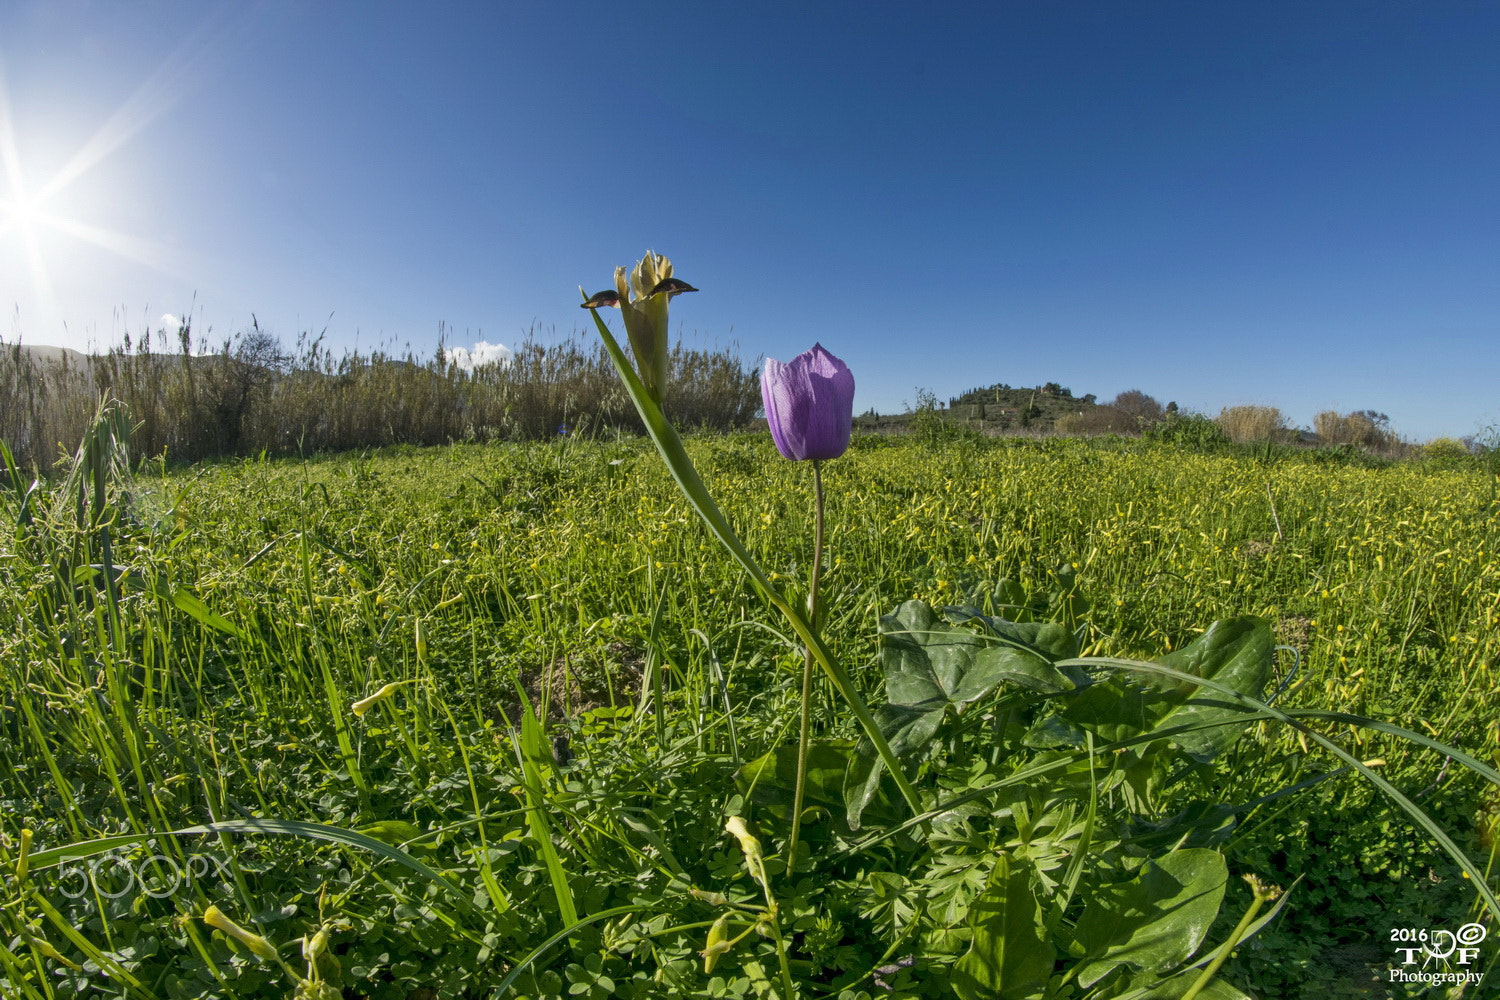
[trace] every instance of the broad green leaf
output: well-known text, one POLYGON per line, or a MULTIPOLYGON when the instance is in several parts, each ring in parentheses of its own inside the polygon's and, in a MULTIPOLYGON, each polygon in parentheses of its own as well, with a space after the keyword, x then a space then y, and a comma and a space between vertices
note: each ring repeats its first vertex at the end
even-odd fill
POLYGON ((1164 820, 1152 821, 1132 817, 1127 823, 1125 837, 1135 849, 1145 851, 1163 850, 1179 844, 1190 847, 1212 847, 1223 843, 1237 826, 1236 813, 1244 807, 1221 803, 1193 802, 1180 812, 1164 820))
POLYGON ((1120 742, 1152 729, 1160 718, 1164 718, 1178 699, 1147 681, 1115 674, 1100 679, 1071 698, 1058 716, 1059 723, 1044 718, 1027 738, 1030 742, 1044 723, 1048 732, 1060 739, 1069 729, 1079 734, 1075 745, 1082 746, 1084 741, 1082 730, 1091 731, 1104 742, 1120 742))
POLYGON ((1199 948, 1219 911, 1225 889, 1227 867, 1222 855, 1211 849, 1191 848, 1172 852, 1147 863, 1137 877, 1127 882, 1103 886, 1094 892, 1075 929, 1075 940, 1083 949, 1087 960, 1078 967, 1078 982, 1087 988, 1122 963, 1154 972, 1170 971, 1191 957, 1199 948))
POLYGON ((1055 950, 1041 928, 1041 909, 1034 895, 1027 867, 1012 869, 1005 855, 999 855, 985 890, 970 905, 968 923, 973 935, 971 947, 954 968, 950 984, 961 1000, 1001 1000, 1030 997, 1050 978, 1054 964, 1055 950))
MULTIPOLYGON (((1249 721, 1246 714, 1251 705, 1191 683, 1159 677, 1147 679, 1117 674, 1100 680, 1075 696, 1060 714, 1064 722, 1093 731, 1101 739, 1115 743, 1152 730, 1175 730, 1165 734, 1197 761, 1207 762, 1232 744, 1249 721)), ((1212 623, 1203 635, 1181 649, 1159 659, 1161 665, 1223 685, 1252 699, 1258 698, 1271 674, 1273 638, 1269 625, 1258 618, 1247 617, 1212 623)), ((1060 735, 1066 730, 1054 723, 1048 732, 1034 734, 1037 739, 1060 735)))
MULTIPOLYGON (((927 746, 935 735, 943 719, 947 703, 939 701, 929 707, 887 704, 877 707, 873 713, 878 727, 893 753, 899 756, 907 756, 927 746)), ((864 813, 878 793, 880 778, 884 771, 884 763, 867 740, 861 739, 845 775, 843 794, 847 824, 851 830, 859 830, 864 813)))
POLYGON ((1003 623, 1006 628, 1017 630, 1017 635, 984 635, 964 626, 969 621, 977 621, 993 629, 995 620, 958 610, 961 623, 954 626, 938 619, 925 603, 913 600, 900 605, 895 614, 881 618, 881 657, 888 699, 892 704, 933 708, 950 704, 957 706, 981 699, 1006 682, 1044 693, 1061 693, 1076 687, 1072 679, 1052 665, 1048 655, 1038 647, 1072 652, 1071 636, 1065 632, 1046 632, 1058 626, 1003 623), (1031 640, 1041 640, 1037 646, 1018 637, 1021 633, 1031 640))
MULTIPOLYGON (((1210 678, 1252 698, 1259 698, 1271 674, 1274 642, 1270 626, 1262 620, 1248 617, 1212 624, 1202 637, 1182 649, 1161 658, 1160 663, 1199 677, 1210 678)), ((1198 724, 1206 728, 1176 734, 1172 738, 1182 749, 1201 762, 1206 762, 1231 745, 1248 722, 1228 725, 1244 718, 1245 707, 1216 693, 1196 689, 1182 692, 1189 699, 1159 723, 1158 727, 1198 724)))
MULTIPOLYGON (((881 660, 889 703, 874 710, 877 727, 896 757, 908 757, 924 749, 935 738, 950 706, 955 712, 1008 684, 1047 695, 1073 690, 1075 682, 1028 643, 1039 638, 1042 644, 1061 650, 1071 650, 1069 634, 1045 631, 1053 626, 1002 624, 1019 630, 1014 636, 986 635, 965 626, 968 621, 978 621, 994 632, 996 622, 965 609, 948 609, 962 624, 952 625, 938 618, 927 604, 913 599, 881 619, 881 660)), ((884 763, 875 759, 874 745, 862 739, 843 789, 849 827, 858 830, 864 809, 877 790, 884 763)))
POLYGON ((851 762, 846 774, 844 787, 845 823, 851 831, 857 831, 862 827, 864 813, 878 794, 881 774, 885 771, 883 761, 875 755, 867 753, 858 753, 851 762))
MULTIPOLYGON (((1163 978, 1144 973, 1129 978, 1119 985, 1118 992, 1111 993, 1111 1000, 1180 1000, 1199 978, 1200 970, 1191 970, 1168 978, 1163 978)), ((1216 978, 1197 994, 1195 1000, 1251 1000, 1247 995, 1222 979, 1216 978)))
MULTIPOLYGON (((737 789, 748 799, 769 809, 780 818, 788 820, 794 799, 797 749, 795 745, 787 745, 773 750, 740 768, 734 776, 737 789)), ((815 740, 809 744, 807 775, 803 807, 823 807, 841 822, 844 814, 843 786, 850 763, 854 758, 855 740, 815 740)), ((883 820, 894 821, 895 813, 875 802, 870 805, 877 808, 883 820)), ((878 761, 879 757, 871 755, 871 760, 878 761)))
POLYGON ((970 630, 951 628, 939 622, 925 603, 913 600, 902 604, 893 615, 883 616, 880 623, 881 641, 881 660, 885 678, 887 700, 893 704, 908 706, 943 706, 949 699, 944 695, 960 681, 980 644, 978 636, 970 630))
POLYGON ((1018 622, 999 617, 984 615, 971 606, 949 606, 942 610, 949 620, 959 624, 971 621, 979 622, 993 635, 1005 641, 1037 651, 1051 660, 1069 659, 1078 655, 1080 648, 1077 636, 1063 625, 1052 622, 1018 622))
POLYGON ((1043 694, 1056 694, 1074 690, 1075 683, 1039 653, 1026 649, 1002 646, 991 646, 978 651, 971 667, 952 693, 953 700, 957 702, 977 701, 1004 682, 1043 694))
POLYGON ((1025 735, 1022 741, 1028 747, 1045 750, 1066 747, 1084 747, 1087 742, 1087 734, 1078 726, 1068 721, 1058 714, 1048 715, 1037 721, 1025 735))

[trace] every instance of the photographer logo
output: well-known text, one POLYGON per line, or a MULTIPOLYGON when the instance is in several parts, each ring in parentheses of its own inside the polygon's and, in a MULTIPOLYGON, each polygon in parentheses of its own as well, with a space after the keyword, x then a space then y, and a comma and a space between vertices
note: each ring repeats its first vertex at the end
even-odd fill
POLYGON ((1474 966, 1482 951, 1478 946, 1487 938, 1487 929, 1479 923, 1467 923, 1456 930, 1402 927, 1392 929, 1390 939, 1399 965, 1389 968, 1389 982, 1448 984, 1479 982, 1480 974, 1474 966))

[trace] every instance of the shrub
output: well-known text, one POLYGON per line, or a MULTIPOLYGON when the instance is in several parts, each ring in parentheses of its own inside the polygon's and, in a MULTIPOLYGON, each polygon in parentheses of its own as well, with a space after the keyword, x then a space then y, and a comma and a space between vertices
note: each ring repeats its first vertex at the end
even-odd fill
POLYGON ((1418 453, 1422 459, 1445 464, 1457 464, 1468 461, 1473 457, 1470 448, 1462 441, 1452 438, 1444 437, 1432 440, 1421 446, 1418 453))
POLYGON ((1210 450, 1229 443, 1229 438, 1218 422, 1203 414, 1170 412, 1165 419, 1147 430, 1143 436, 1148 440, 1176 445, 1201 450, 1210 450))
POLYGON ((983 435, 963 423, 951 418, 940 409, 935 393, 928 389, 917 389, 917 407, 910 411, 911 418, 908 424, 908 432, 919 441, 930 444, 941 444, 959 441, 977 442, 983 440, 983 435))
POLYGON ((1138 389, 1133 389, 1121 393, 1108 405, 1129 417, 1135 422, 1140 431, 1163 420, 1163 409, 1159 401, 1138 389))
POLYGON ((1135 417, 1111 405, 1104 405, 1059 417, 1055 425, 1058 433, 1069 436, 1095 436, 1112 434, 1125 435, 1139 433, 1140 425, 1135 417))
MULTIPOLYGON (((1118 394, 1112 402, 1059 417, 1056 423, 1057 432, 1067 435, 1092 436, 1112 434, 1123 435, 1137 435, 1163 420, 1163 408, 1156 399, 1139 390, 1129 390, 1118 394)), ((1091 401, 1091 397, 1085 397, 1085 401, 1091 401)))
POLYGON ((1251 443, 1278 439, 1285 436, 1287 430, 1284 417, 1279 408, 1256 405, 1241 405, 1222 409, 1216 421, 1230 441, 1237 443, 1251 443))
POLYGON ((1379 452, 1389 452, 1401 446, 1400 439, 1388 428, 1388 416, 1370 410, 1358 411, 1343 415, 1331 410, 1317 413, 1313 422, 1313 429, 1325 445, 1352 445, 1379 452))

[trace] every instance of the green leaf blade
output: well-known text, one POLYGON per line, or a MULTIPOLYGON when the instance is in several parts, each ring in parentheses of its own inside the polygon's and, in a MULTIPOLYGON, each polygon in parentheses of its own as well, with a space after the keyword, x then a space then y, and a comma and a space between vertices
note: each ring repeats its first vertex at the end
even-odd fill
POLYGON ((1075 940, 1085 950, 1087 961, 1079 965, 1078 982, 1088 987, 1122 964, 1156 972, 1168 971, 1188 960, 1199 949, 1218 913, 1227 883, 1227 865, 1221 853, 1207 848, 1190 848, 1169 853, 1148 863, 1134 880, 1102 887, 1090 900, 1075 928, 1075 940))
POLYGON ((1041 928, 1041 912, 1026 868, 1013 869, 1004 854, 997 859, 985 891, 971 903, 968 920, 973 935, 971 947, 954 968, 950 984, 961 1000, 1017 1000, 1035 995, 1051 976, 1056 951, 1041 928))

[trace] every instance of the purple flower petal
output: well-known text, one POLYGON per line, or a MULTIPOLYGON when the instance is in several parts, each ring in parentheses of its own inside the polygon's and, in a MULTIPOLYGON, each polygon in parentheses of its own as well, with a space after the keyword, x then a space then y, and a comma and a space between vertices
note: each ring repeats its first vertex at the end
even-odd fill
POLYGON ((835 458, 843 454, 851 440, 854 379, 846 364, 816 343, 814 347, 785 364, 770 358, 766 359, 761 385, 767 421, 778 450, 789 460, 817 460, 835 458))

